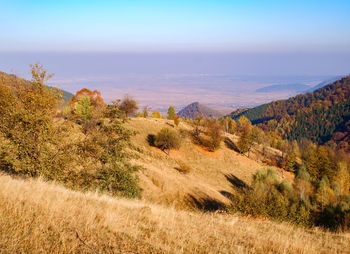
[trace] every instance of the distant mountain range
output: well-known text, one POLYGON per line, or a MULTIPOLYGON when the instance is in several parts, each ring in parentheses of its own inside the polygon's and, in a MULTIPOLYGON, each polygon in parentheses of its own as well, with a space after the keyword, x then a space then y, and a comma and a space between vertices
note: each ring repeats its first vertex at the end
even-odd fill
POLYGON ((285 91, 298 92, 302 92, 310 88, 310 86, 303 84, 282 84, 280 85, 272 85, 257 89, 256 92, 262 93, 273 92, 281 92, 285 91))
POLYGON ((287 100, 283 100, 275 101, 252 108, 233 112, 229 115, 235 120, 242 116, 246 116, 253 124, 257 124, 265 130, 274 131, 282 136, 291 140, 306 138, 320 144, 330 141, 334 141, 340 147, 350 151, 350 76, 348 76, 306 94, 300 94, 287 100))
POLYGON ((181 110, 179 111, 177 115, 180 117, 185 118, 195 119, 198 115, 202 115, 206 117, 214 118, 218 118, 223 116, 224 114, 218 111, 207 106, 203 105, 198 102, 195 102, 190 104, 181 110))
POLYGON ((318 89, 323 87, 324 86, 334 82, 341 79, 344 76, 337 76, 335 77, 334 77, 330 79, 324 81, 304 91, 304 93, 312 92, 318 89))
POLYGON ((299 93, 305 93, 312 92, 326 85, 334 82, 342 78, 342 76, 336 76, 334 77, 326 80, 317 84, 318 85, 312 86, 300 83, 290 84, 279 84, 271 85, 257 89, 256 88, 255 92, 262 93, 286 92, 299 93))

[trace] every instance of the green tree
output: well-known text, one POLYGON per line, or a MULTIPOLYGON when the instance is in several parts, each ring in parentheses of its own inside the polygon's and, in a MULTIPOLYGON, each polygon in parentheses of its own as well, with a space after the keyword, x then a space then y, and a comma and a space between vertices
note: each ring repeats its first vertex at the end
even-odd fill
POLYGON ((175 109, 172 105, 170 106, 169 107, 167 113, 167 119, 172 120, 176 117, 176 113, 175 109))
POLYGON ((58 152, 54 148, 56 144, 60 141, 59 131, 54 124, 53 117, 56 111, 61 95, 57 89, 48 87, 45 83, 52 75, 48 75, 40 64, 31 65, 32 81, 26 82, 16 78, 11 84, 0 83, 0 137, 4 138, 6 142, 1 142, 0 147, 1 152, 0 167, 4 170, 27 175, 36 176, 50 171, 57 166, 57 161, 62 157, 54 155, 58 152))
POLYGON ((91 105, 90 98, 86 96, 82 96, 84 97, 80 97, 76 103, 75 101, 74 107, 74 111, 83 121, 87 121, 91 119, 93 107, 91 105))

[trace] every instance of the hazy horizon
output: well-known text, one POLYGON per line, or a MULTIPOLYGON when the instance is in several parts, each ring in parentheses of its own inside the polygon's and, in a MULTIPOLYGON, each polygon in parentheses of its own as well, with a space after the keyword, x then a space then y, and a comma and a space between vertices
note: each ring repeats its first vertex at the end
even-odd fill
POLYGON ((164 112, 170 104, 174 105, 178 110, 187 104, 197 101, 228 112, 238 107, 254 106, 274 100, 287 98, 296 94, 298 91, 286 91, 266 93, 256 93, 257 89, 272 85, 302 84, 311 86, 333 77, 346 75, 347 66, 350 66, 350 56, 338 55, 291 55, 279 54, 272 57, 268 54, 225 54, 203 53, 159 54, 81 53, 0 53, 0 58, 4 60, 0 64, 0 70, 12 73, 30 79, 29 64, 40 61, 49 72, 56 74, 49 83, 73 93, 84 87, 101 91, 102 95, 107 102, 123 97, 124 94, 128 93, 135 97, 141 105, 148 105, 155 109, 164 112), (319 65, 313 64, 317 56, 319 65))
POLYGON ((348 13, 350 2, 344 0, 322 1, 311 0, 281 1, 272 0, 256 1, 227 1, 194 0, 186 1, 120 1, 102 0, 48 1, 0 0, 0 8, 2 12, 0 16, 0 70, 29 78, 29 64, 40 62, 51 73, 56 74, 51 83, 73 93, 85 86, 101 91, 106 101, 122 97, 126 93, 130 93, 143 105, 150 104, 153 108, 162 110, 169 104, 174 104, 178 108, 194 101, 223 108, 232 108, 240 106, 250 106, 295 95, 298 91, 263 94, 254 92, 258 89, 270 85, 307 85, 311 86, 335 76, 350 75, 350 17, 348 13))

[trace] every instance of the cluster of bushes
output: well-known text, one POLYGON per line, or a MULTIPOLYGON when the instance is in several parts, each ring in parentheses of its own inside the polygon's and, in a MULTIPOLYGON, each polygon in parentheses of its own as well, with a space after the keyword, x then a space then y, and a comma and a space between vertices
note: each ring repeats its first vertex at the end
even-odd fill
POLYGON ((266 169, 258 171, 253 177, 251 187, 237 189, 238 194, 232 196, 232 203, 230 211, 257 216, 262 216, 274 219, 280 221, 286 221, 305 226, 318 225, 333 230, 346 230, 350 228, 350 197, 347 191, 341 188, 337 182, 331 183, 325 175, 320 182, 314 182, 305 168, 300 168, 297 173, 293 184, 286 180, 281 181, 277 176, 275 171, 271 169, 266 169))
POLYGON ((210 151, 213 152, 217 150, 220 146, 223 139, 223 133, 222 128, 218 122, 214 119, 210 118, 207 118, 202 115, 198 115, 193 121, 190 121, 193 127, 191 134, 194 143, 205 147, 210 151))
POLYGON ((35 177, 39 176, 60 182, 72 188, 88 189, 97 189, 128 197, 137 197, 140 192, 136 179, 132 173, 138 168, 129 164, 126 159, 132 155, 126 153, 126 148, 131 145, 130 140, 133 132, 124 127, 123 123, 128 115, 132 114, 137 109, 137 104, 131 97, 127 96, 122 101, 118 100, 109 106, 104 103, 98 91, 83 89, 77 92, 60 114, 58 114, 58 106, 62 104, 61 95, 57 89, 48 87, 45 83, 50 76, 39 64, 32 65, 32 81, 26 81, 13 76, 3 76, 0 80, 0 169, 9 173, 35 177))

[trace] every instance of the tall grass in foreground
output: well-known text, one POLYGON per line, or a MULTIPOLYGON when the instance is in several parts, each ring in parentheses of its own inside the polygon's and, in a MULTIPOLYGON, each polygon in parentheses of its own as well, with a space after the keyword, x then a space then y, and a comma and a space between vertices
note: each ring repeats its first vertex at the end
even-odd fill
POLYGON ((91 193, 75 192, 54 184, 32 179, 28 180, 18 180, 5 175, 0 175, 0 250, 5 253, 342 253, 347 252, 350 245, 350 234, 337 234, 326 232, 316 229, 306 230, 284 223, 280 224, 264 220, 256 220, 224 214, 187 212, 149 204, 142 201, 135 201, 113 198, 108 196, 91 193))

